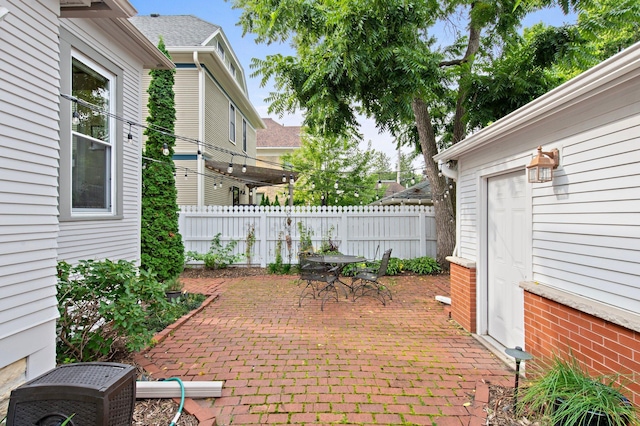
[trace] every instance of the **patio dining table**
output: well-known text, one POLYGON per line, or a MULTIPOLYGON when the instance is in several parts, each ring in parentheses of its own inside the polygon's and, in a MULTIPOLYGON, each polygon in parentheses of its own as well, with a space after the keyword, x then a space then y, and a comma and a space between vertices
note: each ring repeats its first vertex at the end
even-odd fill
POLYGON ((366 262, 365 257, 349 255, 334 254, 330 255, 315 255, 307 258, 308 262, 320 263, 331 267, 327 269, 331 271, 335 279, 330 281, 322 291, 332 290, 331 286, 335 286, 335 282, 339 282, 343 287, 345 293, 345 297, 348 298, 347 288, 352 291, 353 287, 340 279, 344 267, 350 264, 366 262))

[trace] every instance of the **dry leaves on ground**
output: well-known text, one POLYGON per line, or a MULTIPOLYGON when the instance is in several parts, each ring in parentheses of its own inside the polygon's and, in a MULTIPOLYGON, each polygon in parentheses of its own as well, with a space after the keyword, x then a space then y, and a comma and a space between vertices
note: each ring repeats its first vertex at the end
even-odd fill
POLYGON ((487 415, 485 424, 495 426, 540 426, 541 423, 531 421, 525 417, 515 415, 513 408, 514 404, 514 388, 489 384, 489 401, 485 408, 487 415))

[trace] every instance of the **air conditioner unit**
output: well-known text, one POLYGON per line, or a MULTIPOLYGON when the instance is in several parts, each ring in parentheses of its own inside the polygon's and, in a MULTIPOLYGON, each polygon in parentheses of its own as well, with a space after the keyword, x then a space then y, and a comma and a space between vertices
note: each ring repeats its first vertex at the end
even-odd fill
POLYGON ((115 363, 98 363, 82 363, 62 365, 22 385, 11 392, 6 426, 36 425, 41 426, 57 426, 70 417, 69 426, 131 426, 135 404, 136 378, 136 368, 130 365, 115 363))

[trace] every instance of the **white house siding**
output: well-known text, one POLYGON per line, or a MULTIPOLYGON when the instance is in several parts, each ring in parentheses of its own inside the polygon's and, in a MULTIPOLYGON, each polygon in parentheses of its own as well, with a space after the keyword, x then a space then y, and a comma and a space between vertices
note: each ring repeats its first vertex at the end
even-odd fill
MULTIPOLYGON (((575 82, 550 93, 558 99, 553 108, 545 109, 544 99, 526 110, 534 118, 527 118, 525 113, 514 113, 514 119, 524 117, 518 125, 499 127, 490 144, 466 151, 459 156, 458 203, 459 257, 479 262, 482 256, 483 242, 478 239, 484 225, 476 220, 485 216, 486 177, 515 170, 524 170, 539 144, 546 150, 560 148, 560 166, 555 175, 553 183, 529 184, 532 221, 532 276, 527 278, 576 294, 604 302, 631 312, 640 312, 640 248, 637 243, 640 233, 640 169, 640 89, 639 54, 635 53, 635 66, 624 68, 630 59, 611 67, 613 71, 631 69, 628 73, 621 72, 607 83, 595 77, 575 82)), ((599 70, 600 75, 610 76, 611 72, 599 70)))
MULTIPOLYGON (((10 12, 0 24, 0 156, 0 295, 0 376, 8 377, 17 385, 19 381, 31 379, 55 366, 55 322, 58 315, 56 305, 56 240, 58 232, 57 214, 59 141, 58 128, 59 104, 58 1, 12 1, 0 0, 0 6, 7 8, 10 12), (21 371, 10 371, 12 363, 21 371)), ((0 395, 0 418, 7 404, 6 395, 0 395)))
MULTIPOLYGON (((114 217, 91 220, 78 220, 73 217, 61 220, 58 244, 58 259, 72 263, 85 259, 122 259, 136 261, 139 257, 140 222, 139 224, 141 178, 140 169, 141 129, 136 127, 132 128, 134 144, 124 143, 130 128, 126 126, 121 126, 121 143, 116 146, 122 149, 122 169, 116 178, 121 180, 120 194, 114 194, 114 199, 121 203, 119 214, 114 217)), ((118 114, 135 122, 141 122, 140 108, 142 63, 127 50, 91 21, 79 19, 61 19, 61 27, 71 35, 71 39, 77 38, 84 43, 81 48, 89 51, 82 53, 88 56, 99 55, 122 69, 123 75, 116 76, 122 83, 122 105, 118 107, 118 114)), ((61 187, 60 191, 68 191, 68 188, 61 187)), ((61 125, 70 125, 63 120, 61 125)), ((62 143, 69 144, 65 139, 62 143)), ((65 103, 64 108, 69 108, 65 103)))

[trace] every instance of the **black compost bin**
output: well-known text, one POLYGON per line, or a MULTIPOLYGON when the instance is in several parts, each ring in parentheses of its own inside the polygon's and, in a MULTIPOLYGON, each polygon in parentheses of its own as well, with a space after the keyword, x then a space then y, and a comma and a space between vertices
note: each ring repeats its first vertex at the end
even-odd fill
POLYGON ((11 392, 7 418, 7 426, 22 426, 26 425, 43 426, 58 426, 66 419, 72 415, 69 426, 131 426, 135 400, 135 391, 136 371, 133 366, 125 364, 101 362, 62 365, 36 378, 25 383, 11 392))

